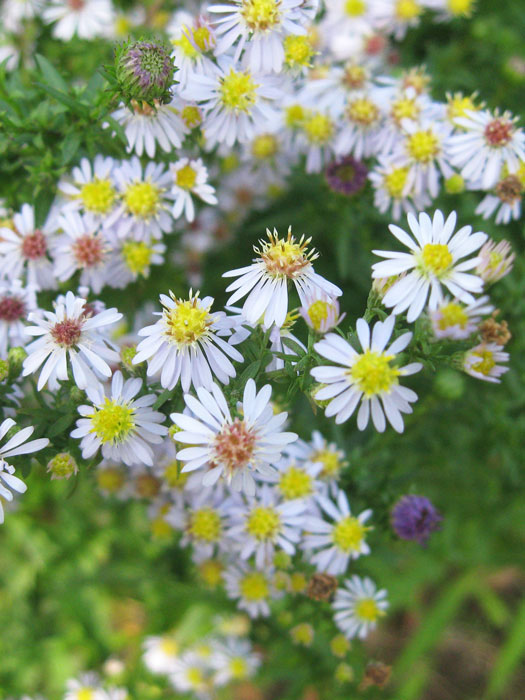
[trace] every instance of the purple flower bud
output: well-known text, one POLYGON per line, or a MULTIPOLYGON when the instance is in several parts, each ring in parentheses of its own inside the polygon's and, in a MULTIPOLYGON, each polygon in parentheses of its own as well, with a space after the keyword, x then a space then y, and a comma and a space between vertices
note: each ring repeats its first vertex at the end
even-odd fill
POLYGON ((364 163, 349 156, 340 160, 332 161, 327 167, 325 173, 326 179, 331 189, 345 195, 350 196, 363 189, 367 181, 368 169, 364 163))
POLYGON ((438 529, 442 517, 427 497, 412 495, 405 495, 397 502, 392 511, 391 523, 394 530, 399 537, 406 540, 413 540, 418 542, 423 545, 434 530, 438 529))
POLYGON ((143 101, 147 102, 152 101, 167 102, 170 98, 170 90, 174 81, 174 65, 169 46, 162 41, 131 41, 118 48, 116 56, 116 76, 125 97, 129 100, 143 101))

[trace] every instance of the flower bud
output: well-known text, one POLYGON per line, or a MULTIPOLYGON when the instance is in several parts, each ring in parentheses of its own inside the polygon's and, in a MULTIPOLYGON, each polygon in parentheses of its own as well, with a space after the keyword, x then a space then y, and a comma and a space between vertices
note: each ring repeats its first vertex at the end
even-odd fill
POLYGON ((55 456, 49 462, 47 466, 47 470, 51 475, 51 480, 69 479, 70 477, 78 472, 78 465, 72 455, 66 452, 55 454, 55 456))
POLYGON ((465 182, 463 178, 460 174, 455 174, 448 178, 445 182, 445 189, 447 193, 452 194, 457 194, 462 193, 465 189, 465 182))
POLYGON ((173 85, 175 68, 169 47, 164 41, 131 40, 117 48, 115 60, 115 74, 126 103, 134 100, 151 104, 157 101, 161 103, 169 102, 171 97, 170 91, 173 85))
POLYGON ((7 359, 9 367, 9 378, 13 379, 19 376, 22 370, 23 363, 27 356, 27 353, 23 347, 12 347, 8 352, 8 357, 7 359))
POLYGON ((3 382, 9 375, 9 364, 8 362, 4 360, 0 360, 0 382, 3 382))

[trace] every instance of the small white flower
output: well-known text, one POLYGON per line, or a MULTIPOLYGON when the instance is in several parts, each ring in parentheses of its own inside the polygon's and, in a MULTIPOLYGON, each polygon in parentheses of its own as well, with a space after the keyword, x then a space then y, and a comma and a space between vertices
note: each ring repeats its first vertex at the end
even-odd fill
POLYGON ((494 189, 493 193, 488 193, 475 210, 476 214, 481 214, 485 220, 496 213, 495 220, 497 224, 507 224, 512 220, 519 220, 521 216, 523 195, 525 190, 525 163, 522 163, 516 174, 507 174, 499 180, 494 189))
POLYGON ((173 19, 167 27, 166 31, 173 46, 173 53, 174 63, 177 68, 176 78, 179 84, 179 91, 191 85, 191 81, 194 74, 213 76, 215 65, 206 54, 214 50, 216 43, 215 36, 208 18, 203 15, 196 17, 184 10, 177 10, 174 15, 173 19))
POLYGON ((509 353, 505 352, 502 346, 492 343, 481 343, 466 353, 463 363, 463 368, 466 373, 478 379, 494 383, 500 383, 500 377, 507 372, 509 368, 500 364, 509 361, 509 353))
POLYGON ((175 669, 175 661, 179 658, 181 649, 179 644, 173 636, 167 635, 155 636, 146 637, 143 643, 143 661, 146 666, 152 673, 161 674, 167 674, 172 673, 175 669))
POLYGON ((386 598, 387 592, 383 589, 378 591, 371 579, 359 577, 355 575, 344 582, 344 587, 340 587, 336 592, 332 606, 335 611, 334 620, 336 624, 346 637, 350 639, 357 637, 363 639, 375 628, 380 617, 384 616, 388 605, 386 598))
POLYGON ((142 277, 146 279, 149 277, 152 265, 163 265, 166 248, 164 244, 153 240, 149 242, 136 240, 128 238, 112 240, 113 254, 108 264, 106 283, 110 286, 120 288, 126 287, 129 283, 142 277))
POLYGON ((104 221, 113 210, 118 199, 118 195, 113 178, 113 173, 116 167, 116 163, 112 158, 103 156, 99 154, 95 158, 92 164, 86 157, 81 159, 79 166, 74 167, 70 175, 59 182, 58 189, 61 195, 65 198, 65 202, 61 203, 63 208, 68 211, 79 211, 89 214, 95 221, 104 221))
POLYGON ((407 331, 387 347, 395 325, 395 318, 391 315, 384 322, 376 321, 372 331, 364 319, 358 319, 356 328, 362 352, 358 353, 349 343, 338 335, 331 333, 313 347, 323 357, 340 365, 315 367, 310 371, 315 379, 325 386, 315 393, 316 400, 330 400, 325 412, 327 417, 336 415, 336 424, 347 420, 362 402, 356 419, 359 430, 365 430, 371 414, 374 427, 382 433, 386 426, 385 416, 397 432, 404 432, 402 413, 412 413, 410 403, 418 400, 415 392, 399 384, 399 377, 417 373, 423 366, 419 363, 412 363, 399 368, 392 363, 396 355, 407 347, 413 335, 407 331))
POLYGON ((344 451, 338 448, 335 443, 329 443, 322 435, 319 431, 313 431, 310 443, 299 440, 288 447, 286 451, 291 457, 305 461, 314 465, 319 468, 319 479, 326 483, 334 490, 339 479, 342 471, 348 465, 344 451))
POLYGON ((270 613, 269 602, 276 594, 272 581, 273 577, 273 570, 267 568, 263 571, 246 566, 232 566, 226 569, 224 576, 226 590, 229 597, 237 600, 238 609, 245 610, 253 618, 261 616, 267 617, 270 613))
POLYGON ((129 466, 137 464, 153 465, 153 453, 151 445, 160 443, 169 430, 161 424, 165 418, 163 414, 152 410, 151 406, 156 400, 156 394, 148 394, 135 398, 142 388, 143 382, 138 378, 129 379, 124 382, 121 372, 117 371, 113 374, 109 396, 100 383, 88 386, 85 392, 93 405, 82 405, 77 409, 82 417, 77 422, 77 428, 70 433, 72 437, 81 439, 80 447, 84 459, 91 459, 101 447, 103 457, 117 462, 123 462, 129 466))
POLYGON ((25 322, 29 317, 30 312, 36 309, 36 296, 34 287, 22 285, 21 280, 0 280, 0 358, 6 359, 9 347, 25 346, 28 341, 25 322))
POLYGON ((42 18, 45 24, 55 23, 52 30, 53 37, 65 41, 70 41, 75 34, 81 39, 93 39, 97 37, 104 37, 110 35, 114 19, 114 13, 111 2, 107 0, 50 0, 42 13, 42 18))
POLYGON ((494 310, 494 306, 489 303, 489 297, 485 295, 477 299, 473 304, 463 305, 455 300, 445 299, 435 310, 430 312, 430 318, 435 336, 439 338, 466 339, 475 332, 478 327, 482 317, 490 313, 494 310))
POLYGON ((86 697, 90 700, 107 700, 107 696, 101 685, 99 675, 93 672, 89 672, 80 675, 78 679, 71 679, 66 682, 66 692, 64 696, 64 700, 85 700, 86 697))
POLYGON ((512 269, 516 255, 512 251, 509 241, 503 240, 497 243, 490 238, 482 247, 479 253, 479 262, 475 271, 483 280, 487 284, 493 284, 509 274, 512 269))
POLYGON ((208 171, 201 159, 191 160, 185 157, 170 165, 170 171, 173 178, 172 188, 170 194, 175 200, 172 212, 173 218, 178 219, 183 212, 188 221, 191 222, 195 219, 195 209, 191 195, 194 194, 205 202, 211 205, 217 204, 217 198, 215 195, 215 190, 211 185, 207 184, 208 176, 208 171))
POLYGON ((244 490, 250 495, 255 494, 255 482, 251 472, 271 473, 274 465, 280 458, 284 446, 298 438, 295 433, 278 431, 287 418, 287 413, 274 414, 270 403, 271 387, 267 384, 257 394, 254 379, 249 379, 245 385, 242 404, 239 408, 240 417, 232 417, 224 396, 217 385, 213 384, 210 392, 200 387, 196 389, 199 400, 190 395, 185 395, 185 402, 196 418, 178 413, 171 414, 171 419, 182 429, 174 435, 174 440, 192 446, 178 451, 177 457, 186 463, 182 471, 187 472, 202 468, 207 470, 203 478, 203 485, 208 486, 214 485, 221 476, 237 491, 244 490))
POLYGON ((405 135, 401 146, 404 152, 403 158, 407 160, 409 169, 406 184, 406 193, 413 191, 416 197, 429 195, 434 199, 439 193, 439 187, 440 175, 449 179, 454 173, 448 161, 448 153, 447 146, 452 128, 449 124, 428 116, 416 122, 408 119, 402 119, 402 125, 405 135))
POLYGON ((340 314, 340 307, 337 298, 329 296, 323 290, 315 289, 305 295, 300 311, 302 317, 310 328, 323 335, 339 325, 346 315, 346 313, 340 314))
POLYGON ((252 677, 261 663, 261 658, 259 654, 253 651, 251 642, 247 639, 232 637, 228 637, 213 645, 213 652, 210 660, 210 664, 215 670, 214 682, 217 686, 221 686, 234 682, 244 681, 252 677))
POLYGON ((209 693, 213 687, 213 683, 210 668, 206 658, 190 649, 173 661, 173 669, 169 675, 169 679, 174 688, 178 691, 182 693, 192 692, 199 698, 205 699, 209 698, 209 693))
POLYGON ((474 303, 473 293, 482 292, 483 282, 481 278, 466 271, 474 269, 480 261, 478 257, 458 262, 480 248, 487 239, 486 234, 481 232, 472 233, 472 226, 464 226, 455 233, 456 213, 452 212, 445 221, 441 210, 436 210, 432 221, 426 212, 419 215, 419 221, 410 213, 407 218, 409 226, 416 240, 412 239, 404 230, 395 225, 389 225, 390 232, 402 243, 410 249, 411 253, 380 251, 374 250, 374 254, 390 259, 372 265, 372 278, 386 278, 408 272, 406 276, 394 283, 388 290, 383 298, 383 304, 388 307, 393 307, 393 313, 398 314, 407 311, 407 322, 413 322, 421 314, 427 302, 430 310, 434 310, 443 298, 442 285, 446 287, 452 295, 465 303, 474 303))
POLYGON ((396 155, 377 159, 378 163, 369 174, 369 178, 374 188, 374 204, 382 214, 390 210, 394 220, 399 220, 403 212, 413 214, 429 205, 432 200, 425 191, 416 196, 414 191, 413 182, 410 186, 409 176, 410 168, 407 160, 396 155))

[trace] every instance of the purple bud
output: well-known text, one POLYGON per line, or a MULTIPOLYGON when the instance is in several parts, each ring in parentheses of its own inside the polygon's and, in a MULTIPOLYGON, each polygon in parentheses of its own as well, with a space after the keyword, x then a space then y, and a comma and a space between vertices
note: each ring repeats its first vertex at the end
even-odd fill
POLYGON ((442 518, 440 514, 433 505, 426 497, 414 495, 405 495, 397 502, 392 511, 391 518, 392 527, 398 536, 403 539, 416 541, 423 545, 427 540, 431 533, 437 529, 442 518))
POLYGON ((364 163, 355 159, 351 155, 339 160, 333 161, 326 167, 325 176, 330 188, 335 191, 348 196, 352 195, 363 189, 366 183, 368 174, 368 169, 364 163))

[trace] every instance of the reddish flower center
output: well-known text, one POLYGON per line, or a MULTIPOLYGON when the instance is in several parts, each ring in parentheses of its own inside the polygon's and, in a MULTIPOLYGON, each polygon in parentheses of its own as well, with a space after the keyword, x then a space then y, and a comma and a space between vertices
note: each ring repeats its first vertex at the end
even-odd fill
POLYGON ((502 147, 508 144, 512 140, 513 123, 502 119, 494 119, 485 127, 485 139, 490 146, 498 147, 502 147))
POLYGON ((47 250, 46 238, 40 230, 35 230, 34 233, 25 236, 22 243, 22 252, 25 257, 31 260, 35 260, 44 256, 47 250))
POLYGON ((56 324, 51 331, 51 335, 56 343, 64 347, 71 347, 77 344, 81 336, 82 325, 82 321, 78 319, 66 319, 56 324))
POLYGON ((71 9, 75 11, 79 11, 82 10, 85 4, 85 0, 68 0, 68 4, 71 9))
POLYGON ((215 461, 221 463, 230 471, 246 467, 252 458, 256 441, 256 436, 254 432, 248 428, 245 422, 237 418, 232 423, 225 425, 215 439, 215 461))
POLYGON ((0 320, 9 322, 13 322, 25 316, 26 312, 26 309, 24 301, 16 297, 4 297, 0 299, 0 320))
POLYGON ((497 184, 496 189, 496 193, 503 202, 510 204, 514 204, 514 202, 520 199, 522 194, 522 187, 520 179, 515 175, 510 175, 497 184))
POLYGON ((102 241, 97 237, 85 234, 77 239, 73 246, 73 253, 79 264, 83 267, 90 267, 101 263, 104 256, 104 251, 102 241))

